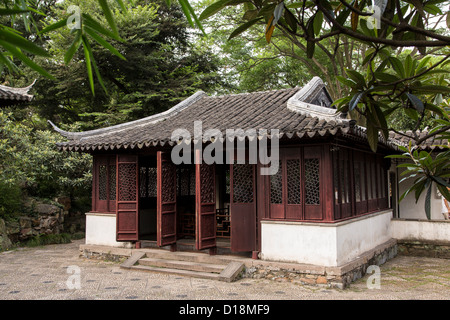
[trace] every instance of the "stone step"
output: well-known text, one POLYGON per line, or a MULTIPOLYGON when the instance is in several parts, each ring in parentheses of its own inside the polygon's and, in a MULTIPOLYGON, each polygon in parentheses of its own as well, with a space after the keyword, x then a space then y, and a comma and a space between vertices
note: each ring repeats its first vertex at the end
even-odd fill
POLYGON ((153 258, 142 258, 138 260, 139 265, 149 266, 154 267, 160 267, 172 269, 180 269, 194 271, 202 272, 221 273, 225 269, 226 265, 224 264, 220 264, 202 263, 189 261, 177 260, 172 260, 153 258))
POLYGON ((189 277, 200 278, 204 279, 221 280, 221 278, 220 274, 216 273, 204 272, 194 271, 181 269, 167 268, 159 267, 155 267, 143 265, 136 265, 130 268, 133 270, 136 270, 154 272, 168 274, 184 276, 189 277))
POLYGON ((192 262, 225 265, 232 261, 234 261, 239 258, 234 256, 220 255, 209 255, 208 253, 198 252, 185 252, 181 251, 171 252, 167 250, 146 248, 139 250, 145 253, 148 258, 162 259, 166 260, 187 261, 192 262))

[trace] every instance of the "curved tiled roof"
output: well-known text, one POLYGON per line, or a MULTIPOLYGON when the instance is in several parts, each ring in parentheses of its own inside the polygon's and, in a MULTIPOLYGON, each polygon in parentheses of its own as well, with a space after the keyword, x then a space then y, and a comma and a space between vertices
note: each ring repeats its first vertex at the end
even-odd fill
POLYGON ((32 84, 26 87, 20 88, 15 88, 2 85, 0 85, 0 100, 22 101, 31 101, 33 97, 33 96, 28 93, 34 84, 36 80, 32 83, 32 84))
MULTIPOLYGON (((331 105, 332 101, 328 94, 322 81, 318 78, 314 78, 311 82, 303 88, 295 88, 261 92, 220 96, 208 96, 202 92, 198 92, 181 103, 163 113, 135 121, 102 129, 80 132, 68 132, 61 130, 52 124, 55 129, 69 140, 57 145, 63 150, 86 151, 117 149, 125 148, 130 149, 169 144, 173 146, 176 142, 171 140, 172 132, 177 129, 185 129, 191 133, 191 139, 194 140, 194 122, 201 121, 203 133, 209 129, 219 130, 226 139, 226 129, 240 129, 244 130, 253 129, 257 130, 279 129, 279 138, 308 137, 342 134, 354 134, 359 135, 362 131, 359 127, 355 126, 353 121, 343 118, 331 105)), ((248 138, 261 138, 260 135, 248 138)))

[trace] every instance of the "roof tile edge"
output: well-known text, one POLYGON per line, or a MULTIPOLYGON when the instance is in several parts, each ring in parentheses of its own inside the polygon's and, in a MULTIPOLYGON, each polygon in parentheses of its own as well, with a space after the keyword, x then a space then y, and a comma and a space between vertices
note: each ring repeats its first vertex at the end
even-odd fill
POLYGON ((81 132, 71 132, 65 131, 59 128, 51 121, 47 120, 54 130, 70 140, 80 140, 85 137, 89 136, 106 134, 112 131, 116 132, 127 128, 131 126, 137 126, 145 124, 153 124, 166 119, 176 114, 190 106, 208 94, 202 91, 198 91, 192 95, 166 111, 144 118, 133 121, 104 128, 92 130, 81 132))

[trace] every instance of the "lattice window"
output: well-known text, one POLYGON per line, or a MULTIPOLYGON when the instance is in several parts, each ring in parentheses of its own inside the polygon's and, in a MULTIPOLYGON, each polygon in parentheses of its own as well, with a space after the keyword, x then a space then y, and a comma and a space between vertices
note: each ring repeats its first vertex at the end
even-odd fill
POLYGON ((356 202, 360 202, 361 200, 361 184, 360 167, 360 163, 357 161, 355 161, 354 164, 354 173, 355 191, 355 200, 356 202))
POLYGON ((151 167, 149 167, 147 173, 148 184, 147 187, 148 197, 157 197, 157 168, 151 167))
POLYGON ((119 164, 119 201, 136 201, 136 187, 137 189, 136 182, 136 164, 132 163, 125 163, 123 164, 119 164))
POLYGON ((177 170, 178 178, 178 182, 177 191, 179 195, 184 196, 188 196, 190 193, 190 180, 189 182, 190 176, 190 170, 187 168, 180 168, 177 170))
POLYGON ((365 168, 366 166, 364 162, 361 162, 361 197, 362 201, 366 201, 366 173, 365 168))
POLYGON ((253 165, 249 164, 233 164, 233 199, 234 203, 252 203, 254 198, 253 191, 253 165))
POLYGON ((98 178, 99 200, 107 200, 107 193, 108 195, 107 188, 107 177, 108 179, 107 172, 107 166, 105 165, 100 165, 99 168, 98 178))
POLYGON ((335 204, 339 204, 339 163, 337 158, 337 154, 336 154, 333 159, 333 170, 334 188, 334 192, 335 204))
POLYGON ((309 205, 316 205, 320 204, 320 184, 319 163, 320 165, 319 159, 306 159, 305 162, 305 203, 309 205))
POLYGON ((214 187, 215 189, 214 182, 214 169, 213 165, 209 165, 203 164, 200 167, 201 191, 200 189, 201 195, 200 194, 201 199, 201 203, 211 203, 215 202, 214 195, 214 187))
POLYGON ((116 200, 116 165, 109 165, 109 200, 116 200))
POLYGON ((162 202, 164 203, 171 202, 175 202, 176 196, 176 183, 174 179, 174 175, 176 174, 175 170, 176 170, 174 165, 170 164, 170 165, 167 164, 162 166, 162 178, 161 176, 163 189, 162 192, 162 202))
POLYGON ((300 171, 300 159, 291 159, 286 161, 287 179, 288 204, 301 204, 301 194, 300 171))
POLYGON ((147 196, 147 187, 146 189, 147 183, 147 168, 145 167, 140 167, 139 170, 139 194, 140 198, 146 198, 147 196))
POLYGON ((270 175, 270 191, 271 203, 276 204, 281 204, 282 202, 283 195, 282 190, 282 162, 279 162, 279 167, 277 173, 270 175))

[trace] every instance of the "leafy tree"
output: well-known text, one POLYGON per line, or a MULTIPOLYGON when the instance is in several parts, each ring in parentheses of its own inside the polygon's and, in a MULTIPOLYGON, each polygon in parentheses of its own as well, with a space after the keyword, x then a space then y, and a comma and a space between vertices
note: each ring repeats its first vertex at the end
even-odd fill
MULTIPOLYGON (((307 58, 313 61, 321 54, 325 53, 333 63, 333 73, 339 83, 334 86, 343 96, 335 102, 339 110, 360 115, 367 129, 367 135, 370 146, 375 152, 380 134, 387 138, 390 130, 408 136, 412 142, 400 157, 407 158, 415 164, 406 171, 407 177, 417 177, 416 184, 406 192, 415 191, 416 199, 427 189, 426 211, 429 216, 429 196, 432 183, 436 183, 445 198, 450 199, 450 194, 447 189, 450 185, 447 180, 450 176, 450 152, 448 145, 443 146, 448 149, 435 160, 425 151, 417 152, 417 148, 430 137, 449 138, 450 124, 449 109, 446 100, 450 93, 448 71, 450 37, 447 30, 450 25, 450 13, 441 11, 447 5, 444 0, 386 0, 366 1, 288 0, 284 1, 238 0, 219 0, 206 7, 200 15, 200 20, 206 20, 226 8, 240 5, 239 15, 242 21, 230 34, 229 39, 247 34, 252 29, 263 30, 267 43, 272 43, 281 37, 304 51, 307 58), (393 126, 389 115, 406 114, 412 127, 411 134, 400 131, 393 126), (418 135, 418 129, 422 128, 426 121, 433 126, 426 137, 418 135), (353 58, 354 48, 363 50, 357 53, 363 60, 353 58), (341 65, 339 61, 349 61, 341 65)), ((326 77, 329 86, 331 80, 326 77)))
POLYGON ((0 198, 0 207, 8 208, 11 201, 17 202, 18 187, 28 195, 45 198, 51 198, 59 195, 80 196, 90 189, 92 179, 90 171, 91 158, 88 154, 68 153, 63 153, 57 150, 56 143, 59 138, 58 134, 52 131, 44 130, 34 130, 27 122, 15 120, 12 114, 7 114, 0 110, 0 179, 2 192, 8 196, 0 198))
MULTIPOLYGON (((55 80, 40 77, 35 86, 37 92, 34 102, 42 117, 58 122, 72 123, 78 120, 82 129, 111 125, 140 118, 164 111, 197 90, 212 91, 219 83, 215 58, 207 48, 201 48, 192 44, 191 36, 187 28, 187 23, 181 10, 176 6, 167 7, 164 2, 158 4, 153 1, 141 1, 133 8, 129 8, 126 13, 116 9, 112 13, 115 22, 120 31, 122 41, 110 40, 111 49, 95 42, 90 45, 91 62, 95 65, 101 80, 94 83, 94 96, 91 92, 85 65, 84 52, 81 48, 74 53, 70 62, 65 65, 66 53, 65 49, 73 40, 71 29, 61 28, 48 33, 49 41, 48 50, 55 58, 51 61, 39 63, 54 76, 55 80)), ((56 9, 55 19, 64 16, 65 8, 75 5, 83 12, 89 12, 92 17, 101 21, 102 12, 97 8, 95 1, 66 1, 63 7, 56 9)))

